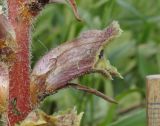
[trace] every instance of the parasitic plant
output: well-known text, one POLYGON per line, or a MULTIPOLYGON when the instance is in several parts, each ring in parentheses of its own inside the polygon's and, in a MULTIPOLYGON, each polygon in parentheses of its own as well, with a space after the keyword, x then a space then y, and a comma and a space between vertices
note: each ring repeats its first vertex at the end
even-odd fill
POLYGON ((86 74, 93 73, 99 73, 105 76, 109 79, 112 79, 112 76, 122 77, 115 67, 112 66, 109 61, 105 58, 104 53, 104 49, 107 44, 113 39, 117 37, 121 34, 121 30, 118 23, 114 21, 106 28, 102 30, 90 30, 81 34, 78 38, 72 41, 62 44, 48 52, 38 61, 32 71, 30 68, 30 30, 31 23, 35 16, 43 9, 45 5, 49 4, 60 3, 69 4, 73 11, 77 20, 81 20, 78 14, 75 1, 73 0, 7 0, 6 2, 8 9, 7 16, 4 16, 4 14, 0 14, 0 112, 5 123, 4 125, 14 126, 14 125, 23 120, 25 120, 19 125, 24 126, 33 126, 40 125, 49 126, 47 125, 61 126, 65 125, 70 126, 77 126, 79 125, 82 114, 78 115, 75 110, 70 110, 70 111, 60 115, 50 116, 39 110, 38 111, 39 104, 45 97, 54 93, 61 89, 68 87, 72 87, 79 90, 94 94, 108 101, 113 103, 117 103, 115 100, 94 89, 84 86, 70 82, 74 79, 86 74), (60 121, 62 117, 65 121, 60 121))

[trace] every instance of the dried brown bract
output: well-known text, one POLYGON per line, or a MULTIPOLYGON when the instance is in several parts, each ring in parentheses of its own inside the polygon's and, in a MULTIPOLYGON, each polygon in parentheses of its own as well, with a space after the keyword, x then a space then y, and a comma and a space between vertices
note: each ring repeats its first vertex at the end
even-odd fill
POLYGON ((67 42, 50 51, 38 61, 33 70, 31 76, 31 89, 32 103, 35 104, 39 101, 38 96, 49 95, 47 94, 53 93, 59 90, 60 89, 70 86, 80 90, 83 90, 87 92, 92 93, 103 98, 108 101, 116 103, 114 102, 116 101, 112 99, 93 89, 76 84, 70 83, 70 81, 74 79, 87 73, 91 73, 96 72, 105 75, 107 78, 112 79, 112 75, 115 76, 122 77, 117 70, 117 69, 110 64, 109 60, 107 60, 103 53, 104 46, 113 39, 119 36, 121 32, 121 30, 118 23, 114 21, 107 28, 103 30, 91 30, 84 33, 82 33, 80 37, 70 42, 67 42))
POLYGON ((16 126, 80 126, 80 123, 83 113, 77 114, 77 111, 75 109, 66 111, 67 112, 61 112, 60 114, 56 115, 48 115, 40 110, 39 110, 35 109, 37 110, 32 111, 23 122, 19 125, 16 126))
POLYGON ((20 16, 21 15, 24 21, 25 20, 32 20, 33 16, 34 18, 38 13, 39 15, 39 12, 43 9, 45 5, 55 3, 61 3, 66 4, 68 3, 71 7, 74 13, 77 20, 81 20, 77 10, 77 8, 75 0, 32 0, 30 1, 25 4, 21 4, 20 16))
POLYGON ((0 61, 3 62, 7 63, 12 64, 12 62, 14 62, 16 58, 16 53, 18 49, 17 42, 16 44, 15 38, 15 34, 12 27, 5 16, 2 14, 0 14, 0 61))

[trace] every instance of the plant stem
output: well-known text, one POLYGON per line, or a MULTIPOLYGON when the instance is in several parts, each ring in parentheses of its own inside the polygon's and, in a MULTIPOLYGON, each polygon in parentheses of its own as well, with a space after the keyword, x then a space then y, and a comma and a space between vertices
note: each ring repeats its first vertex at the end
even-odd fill
POLYGON ((16 55, 17 58, 9 74, 10 78, 9 93, 9 101, 8 116, 11 126, 15 126, 13 125, 18 122, 23 120, 28 114, 30 111, 30 97, 29 88, 30 80, 29 76, 30 70, 29 63, 30 65, 29 50, 29 33, 30 29, 29 25, 29 21, 27 20, 20 19, 20 10, 22 6, 27 0, 7 0, 8 8, 8 14, 9 20, 11 23, 15 31, 16 35, 16 40, 18 44, 19 49, 16 55))

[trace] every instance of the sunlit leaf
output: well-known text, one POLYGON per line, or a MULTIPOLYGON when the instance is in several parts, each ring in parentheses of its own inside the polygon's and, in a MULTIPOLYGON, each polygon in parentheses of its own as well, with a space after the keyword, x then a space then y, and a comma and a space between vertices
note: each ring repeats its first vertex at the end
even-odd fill
POLYGON ((40 110, 35 110, 31 112, 23 122, 19 125, 16 126, 80 126, 80 123, 83 113, 77 114, 77 112, 74 108, 73 110, 71 110, 64 112, 59 113, 55 115, 48 115, 42 111, 40 110))
POLYGON ((74 109, 66 111, 67 112, 61 112, 60 114, 56 114, 56 117, 57 121, 55 126, 80 126, 81 118, 82 120, 83 113, 77 114, 77 111, 75 109, 74 107, 74 109))
POLYGON ((1 113, 5 112, 7 108, 8 100, 9 86, 9 75, 8 66, 1 62, 0 63, 0 113, 1 113))

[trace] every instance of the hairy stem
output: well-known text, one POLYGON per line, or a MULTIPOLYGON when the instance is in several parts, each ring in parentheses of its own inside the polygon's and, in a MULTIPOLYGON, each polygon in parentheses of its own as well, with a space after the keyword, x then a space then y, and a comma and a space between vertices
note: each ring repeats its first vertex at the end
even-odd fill
POLYGON ((26 1, 27 0, 9 0, 7 1, 8 7, 8 17, 15 31, 16 35, 16 40, 18 44, 19 49, 18 50, 16 56, 17 59, 12 68, 9 74, 10 79, 9 92, 9 103, 8 116, 11 126, 14 126, 14 124, 22 120, 27 116, 30 111, 30 102, 29 83, 30 82, 29 75, 29 21, 27 20, 23 20, 20 16, 20 10, 22 6, 26 1))

